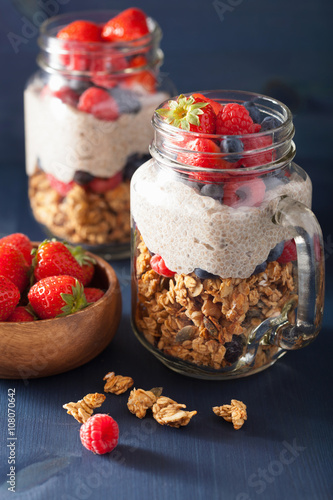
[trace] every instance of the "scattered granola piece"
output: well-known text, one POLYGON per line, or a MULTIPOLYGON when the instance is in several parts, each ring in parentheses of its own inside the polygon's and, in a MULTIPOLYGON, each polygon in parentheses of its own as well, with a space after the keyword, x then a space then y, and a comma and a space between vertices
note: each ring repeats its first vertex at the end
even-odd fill
POLYGON ((119 375, 115 376, 115 372, 110 372, 105 375, 106 376, 102 379, 107 381, 104 386, 104 392, 107 392, 119 395, 127 391, 134 383, 133 379, 131 377, 127 377, 119 375))
POLYGON ((159 424, 164 425, 168 425, 172 427, 179 428, 180 426, 184 426, 188 424, 193 416, 197 414, 197 411, 185 411, 181 408, 186 408, 186 405, 182 404, 179 404, 173 400, 167 397, 159 397, 156 402, 153 406, 153 417, 159 424))
POLYGON ((233 423, 234 429, 239 430, 243 425, 245 420, 247 420, 247 415, 246 406, 243 402, 233 399, 231 401, 231 405, 225 405, 213 407, 212 409, 215 414, 222 417, 227 421, 233 423))
POLYGON ((77 403, 71 402, 64 405, 63 404, 63 408, 68 409, 67 413, 73 416, 78 422, 83 423, 87 421, 89 417, 93 414, 93 410, 101 406, 104 401, 106 397, 105 395, 97 393, 93 394, 88 394, 82 399, 76 402, 77 403))
POLYGON ((146 391, 142 389, 133 389, 130 394, 127 405, 130 412, 134 414, 141 419, 145 417, 147 410, 153 406, 157 399, 162 393, 163 388, 158 387, 150 390, 146 391))

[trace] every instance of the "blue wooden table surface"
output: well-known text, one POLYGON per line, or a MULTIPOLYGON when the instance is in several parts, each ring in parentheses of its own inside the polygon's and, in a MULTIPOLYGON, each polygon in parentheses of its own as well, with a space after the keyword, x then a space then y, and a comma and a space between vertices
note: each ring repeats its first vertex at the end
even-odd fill
MULTIPOLYGON (((269 2, 262 0, 212 2, 204 0, 157 2, 147 0, 136 3, 158 20, 164 31, 163 47, 165 54, 164 74, 170 74, 180 91, 208 88, 234 88, 267 92, 287 102, 295 113, 297 161, 311 176, 314 189, 313 208, 324 230, 327 273, 326 306, 323 329, 315 342, 301 351, 288 353, 270 369, 251 377, 225 382, 200 381, 176 374, 165 367, 143 348, 135 338, 130 325, 130 269, 128 260, 113 263, 121 285, 123 297, 123 314, 119 329, 113 341, 104 352, 88 364, 70 372, 48 378, 31 380, 0 380, 0 499, 48 500, 101 499, 140 500, 144 498, 163 500, 175 499, 278 500, 324 500, 333 498, 332 441, 332 362, 333 342, 332 330, 333 262, 332 209, 333 168, 331 159, 333 98, 331 83, 332 36, 330 26, 333 9, 331 1, 269 2), (163 386, 165 394, 199 412, 186 428, 176 429, 160 426, 150 417, 140 422, 126 407, 127 395, 108 395, 101 409, 115 418, 121 427, 119 445, 112 454, 97 457, 82 447, 79 437, 79 424, 61 408, 64 403, 77 400, 90 392, 103 392, 103 376, 109 371, 132 376, 137 387, 163 386), (239 432, 213 414, 211 407, 229 402, 231 398, 240 399, 248 405, 248 420, 239 432), (16 463, 16 493, 8 492, 10 445, 7 432, 8 390, 15 389, 16 429, 15 453, 16 463)), ((8 34, 13 32, 23 37, 23 24, 49 2, 14 0, 1 5, 1 60, 3 69, 0 83, 1 123, 0 174, 0 233, 25 232, 35 241, 44 236, 29 210, 24 163, 22 93, 25 81, 35 68, 36 34, 26 39, 15 53, 8 34)), ((91 8, 91 2, 75 0, 52 2, 61 12, 91 8)), ((93 7, 110 8, 109 1, 95 1, 93 7)), ((114 1, 110 7, 123 8, 124 2, 114 1)))

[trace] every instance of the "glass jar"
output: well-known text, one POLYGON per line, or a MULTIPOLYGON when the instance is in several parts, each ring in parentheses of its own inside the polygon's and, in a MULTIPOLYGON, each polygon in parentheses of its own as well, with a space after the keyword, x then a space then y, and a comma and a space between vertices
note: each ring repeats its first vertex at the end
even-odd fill
POLYGON ((47 233, 75 244, 80 244, 108 258, 118 258, 130 255, 130 209, 129 205, 130 179, 135 169, 150 157, 148 147, 153 137, 151 116, 158 103, 174 93, 172 85, 166 77, 160 83, 159 68, 163 60, 163 54, 159 46, 162 34, 159 25, 151 18, 147 19, 150 32, 140 39, 128 42, 81 42, 65 40, 55 37, 61 28, 76 20, 86 20, 102 25, 118 13, 113 11, 98 11, 66 14, 49 19, 41 27, 38 41, 41 51, 37 59, 40 70, 29 79, 25 92, 26 169, 29 177, 29 197, 34 216, 45 228, 47 233), (98 95, 98 103, 91 102, 91 92, 98 95))
POLYGON ((291 113, 285 105, 271 98, 246 92, 216 91, 202 94, 222 104, 254 101, 261 118, 274 117, 277 121, 274 129, 237 137, 243 144, 242 151, 230 153, 212 153, 193 151, 188 145, 191 139, 209 139, 218 144, 236 136, 221 136, 188 132, 167 124, 156 111, 153 117, 155 135, 151 150, 152 159, 138 169, 131 182, 132 250, 132 323, 137 338, 163 363, 177 372, 199 378, 222 379, 240 377, 258 372, 270 366, 288 350, 303 347, 315 338, 321 328, 324 294, 324 263, 322 233, 311 208, 312 185, 308 175, 292 161, 295 155, 294 130, 291 113), (210 168, 197 166, 198 162, 192 160, 200 157, 210 162, 210 168))

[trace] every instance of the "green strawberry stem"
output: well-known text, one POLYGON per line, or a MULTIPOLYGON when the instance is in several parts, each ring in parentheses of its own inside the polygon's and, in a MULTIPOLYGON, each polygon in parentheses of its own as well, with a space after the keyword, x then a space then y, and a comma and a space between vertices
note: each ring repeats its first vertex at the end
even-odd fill
POLYGON ((65 242, 64 243, 68 249, 80 265, 82 266, 86 264, 90 263, 94 265, 96 264, 96 260, 91 256, 87 254, 85 250, 80 246, 76 246, 74 247, 65 242))
POLYGON ((85 296, 84 289, 83 285, 75 278, 76 285, 72 287, 72 294, 61 293, 61 298, 64 300, 65 304, 61 309, 63 312, 56 317, 67 316, 65 315, 71 314, 80 310, 88 306, 88 304, 85 296))
POLYGON ((176 127, 181 128, 186 131, 190 131, 190 124, 200 126, 199 115, 203 114, 202 108, 208 105, 208 102, 195 102, 195 98, 192 96, 187 97, 181 94, 176 101, 172 100, 168 101, 169 108, 161 108, 156 110, 157 113, 164 118, 167 123, 176 127))

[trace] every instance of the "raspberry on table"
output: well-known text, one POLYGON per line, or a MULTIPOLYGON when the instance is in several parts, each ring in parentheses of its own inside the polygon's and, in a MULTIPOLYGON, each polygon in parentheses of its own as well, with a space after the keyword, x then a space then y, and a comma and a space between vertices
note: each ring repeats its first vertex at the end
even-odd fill
POLYGON ((97 414, 90 417, 80 428, 80 438, 84 447, 96 454, 104 454, 112 451, 118 445, 119 429, 117 422, 110 416, 106 414, 97 414))
POLYGON ((229 103, 224 106, 218 114, 216 122, 216 133, 223 135, 242 135, 252 133, 252 129, 253 121, 250 116, 248 110, 242 105, 235 103, 229 103))

